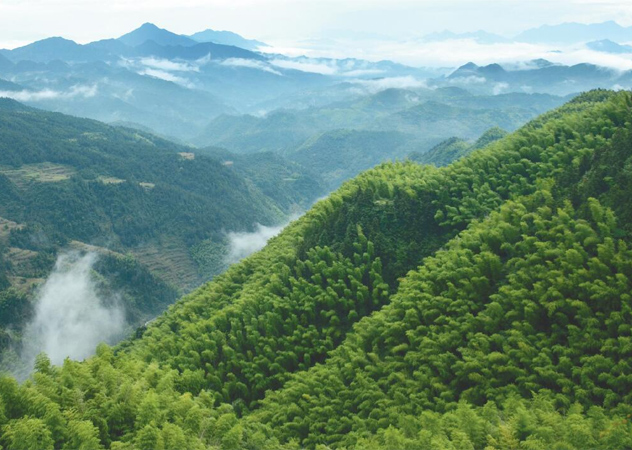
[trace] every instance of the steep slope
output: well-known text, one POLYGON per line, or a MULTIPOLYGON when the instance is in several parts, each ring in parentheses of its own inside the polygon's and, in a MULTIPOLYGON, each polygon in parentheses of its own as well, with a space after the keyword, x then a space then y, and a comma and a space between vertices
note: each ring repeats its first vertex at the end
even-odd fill
POLYGON ((9 70, 13 67, 13 63, 8 59, 4 56, 0 54, 0 72, 5 72, 9 70))
MULTIPOLYGON (((137 122, 167 136, 181 136, 190 134, 192 129, 204 126, 211 117, 231 112, 231 108, 227 107, 220 99, 207 92, 160 78, 161 74, 139 68, 138 73, 115 65, 111 66, 101 63, 74 65, 71 79, 65 74, 49 74, 48 89, 59 94, 50 98, 31 98, 24 96, 31 106, 106 122, 123 121, 137 122), (81 95, 81 88, 87 91, 87 95, 81 95)), ((36 80, 27 79, 23 82, 34 92, 40 91, 40 83, 36 80)))
POLYGON ((155 57, 163 58, 171 60, 177 59, 194 61, 209 57, 211 54, 213 59, 219 61, 234 58, 254 60, 264 60, 264 57, 251 51, 234 46, 211 43, 198 43, 194 41, 192 45, 161 45, 152 40, 148 40, 142 44, 138 45, 135 49, 136 54, 140 56, 155 57))
MULTIPOLYGON (((503 202, 499 210, 472 224, 445 248, 408 275, 387 307, 355 326, 354 331, 325 363, 295 377, 282 391, 269 395, 262 408, 252 416, 253 423, 267 423, 282 440, 293 437, 310 447, 320 443, 357 446, 359 438, 409 419, 413 430, 426 432, 425 439, 440 438, 455 443, 460 439, 480 448, 493 443, 471 427, 464 435, 443 436, 420 415, 424 411, 451 412, 459 401, 481 406, 541 394, 545 408, 566 410, 577 401, 573 414, 592 406, 594 413, 604 414, 600 407, 623 415, 631 411, 627 378, 629 294, 632 277, 629 264, 630 223, 615 217, 629 215, 629 207, 615 201, 631 185, 627 182, 611 190, 601 183, 604 159, 615 158, 621 163, 632 158, 629 122, 632 100, 626 92, 587 113, 579 108, 581 99, 566 106, 567 116, 537 122, 486 150, 449 167, 444 173, 469 181, 456 190, 447 189, 434 218, 452 226, 503 202), (515 177, 509 188, 503 185, 507 177, 515 177), (595 118, 609 117, 605 123, 595 118)), ((629 444, 630 431, 596 424, 578 436, 551 435, 515 428, 509 438, 520 440, 530 436, 544 447, 565 439, 569 448, 609 448, 608 438, 622 448, 629 444)), ((621 181, 628 178, 627 172, 614 170, 621 181)))
POLYGON ((533 112, 522 108, 495 109, 491 108, 482 109, 476 108, 459 107, 433 101, 429 101, 395 113, 381 120, 375 126, 406 132, 412 132, 423 133, 428 136, 438 137, 450 134, 471 138, 478 136, 491 127, 496 126, 509 130, 513 130, 534 116, 533 112))
POLYGON ((468 141, 456 137, 452 137, 438 144, 426 152, 422 153, 416 152, 411 153, 409 157, 411 160, 421 164, 431 164, 439 167, 447 165, 456 160, 468 154, 471 147, 471 145, 468 141))
POLYGON ((314 448, 320 445, 337 448, 516 448, 522 445, 538 448, 628 448, 632 427, 623 417, 631 412, 629 355, 631 270, 629 245, 632 231, 627 201, 632 186, 626 164, 632 157, 630 120, 632 99, 628 93, 592 92, 526 125, 519 131, 441 170, 412 163, 387 164, 356 177, 291 225, 261 251, 181 301, 129 341, 113 350, 101 345, 93 359, 53 367, 41 356, 33 380, 20 386, 8 378, 0 379, 2 443, 11 449, 17 442, 39 448, 97 446, 116 448, 314 448))

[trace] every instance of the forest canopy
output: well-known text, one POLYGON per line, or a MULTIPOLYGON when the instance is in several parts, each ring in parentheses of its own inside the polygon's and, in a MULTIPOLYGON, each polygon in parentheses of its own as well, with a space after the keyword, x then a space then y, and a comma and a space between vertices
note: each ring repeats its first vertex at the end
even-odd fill
POLYGON ((57 368, 42 354, 31 379, 21 384, 7 376, 0 378, 0 443, 4 448, 167 449, 177 448, 320 449, 499 449, 624 449, 632 447, 632 367, 632 219, 632 97, 629 92, 591 91, 530 122, 521 129, 442 168, 408 162, 386 163, 349 181, 293 223, 263 249, 182 299, 133 337, 113 348, 101 344, 95 356, 83 362, 67 360, 57 368))

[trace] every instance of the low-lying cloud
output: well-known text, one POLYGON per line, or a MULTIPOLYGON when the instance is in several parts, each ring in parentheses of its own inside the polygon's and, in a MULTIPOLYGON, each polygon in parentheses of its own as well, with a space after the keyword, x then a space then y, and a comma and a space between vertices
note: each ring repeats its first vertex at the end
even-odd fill
POLYGON ((263 62, 255 60, 239 58, 229 58, 223 61, 219 64, 223 66, 236 67, 243 67, 255 69, 274 74, 279 76, 283 76, 280 72, 271 67, 267 64, 263 62))
POLYGON ((227 233, 227 237, 229 244, 229 250, 225 259, 226 264, 233 264, 250 255, 262 249, 266 245, 269 240, 277 235, 292 221, 300 217, 300 214, 294 214, 283 224, 276 226, 265 226, 260 224, 256 224, 256 229, 252 232, 231 232, 227 233))
POLYGON ((257 223, 255 232, 231 232, 226 235, 229 241, 229 251, 225 261, 229 264, 235 263, 257 251, 261 250, 271 238, 279 234, 286 225, 269 227, 257 223))
POLYGON ((160 59, 152 57, 147 57, 140 60, 141 64, 147 67, 164 71, 189 72, 199 72, 199 67, 185 62, 181 62, 164 59, 160 59))
POLYGON ((138 72, 141 75, 148 76, 166 81, 172 82, 187 88, 194 88, 194 84, 189 80, 183 77, 175 75, 169 72, 163 70, 147 68, 138 72))
MULTIPOLYGON (((558 63, 571 65, 582 63, 589 63, 619 70, 632 70, 632 54, 610 54, 588 49, 582 44, 559 45, 555 44, 535 44, 513 41, 493 43, 483 43, 471 38, 456 38, 423 43, 415 39, 397 41, 393 40, 350 40, 330 39, 318 41, 303 41, 300 49, 289 46, 271 47, 267 52, 284 53, 291 56, 308 55, 308 58, 315 61, 319 58, 360 58, 371 61, 389 60, 413 66, 424 67, 457 67, 471 61, 481 65, 496 63, 506 64, 537 59, 545 59, 558 63)), ((303 68, 299 66, 292 67, 299 70, 312 71, 322 73, 333 74, 330 66, 311 66, 304 63, 303 68)))
POLYGON ((74 360, 81 360, 93 354, 97 345, 102 342, 112 343, 122 336, 125 328, 125 313, 117 298, 102 298, 98 292, 92 270, 98 256, 93 253, 82 255, 75 253, 69 253, 59 256, 52 272, 39 291, 36 302, 34 319, 27 326, 24 337, 25 346, 22 351, 22 357, 31 367, 36 355, 44 351, 54 364, 60 364, 68 357, 74 360))
POLYGON ((25 90, 15 91, 0 91, 0 97, 10 98, 22 102, 35 102, 53 100, 70 100, 78 98, 91 98, 96 96, 98 92, 98 86, 95 84, 90 86, 84 85, 79 85, 71 87, 68 91, 62 91, 47 89, 36 91, 25 90))
POLYGON ((390 77, 375 79, 367 79, 369 80, 360 79, 354 80, 350 82, 363 87, 368 93, 376 93, 388 89, 396 88, 397 89, 406 89, 427 87, 426 81, 412 76, 403 76, 399 77, 390 77))
POLYGON ((286 69, 297 70, 304 72, 313 73, 324 75, 334 75, 338 73, 338 67, 327 63, 315 61, 304 61, 280 59, 274 59, 269 62, 274 66, 286 69))

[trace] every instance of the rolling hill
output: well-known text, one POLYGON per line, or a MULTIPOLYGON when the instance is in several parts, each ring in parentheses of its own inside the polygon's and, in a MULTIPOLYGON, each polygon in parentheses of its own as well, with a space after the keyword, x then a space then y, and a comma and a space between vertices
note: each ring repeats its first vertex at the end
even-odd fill
POLYGON ((632 97, 626 92, 597 91, 585 94, 522 127, 514 133, 442 169, 408 162, 385 164, 350 181, 289 226, 264 249, 185 298, 134 337, 113 349, 101 344, 93 358, 56 367, 40 355, 32 381, 19 385, 8 377, 0 378, 2 441, 4 446, 112 448, 377 448, 569 448, 626 449, 632 444, 630 366, 630 290, 632 286, 629 163, 632 157, 631 132, 632 97))
MULTIPOLYGON (((290 158, 302 146, 307 146, 321 135, 343 129, 395 136, 399 138, 389 144, 382 140, 382 161, 402 156, 401 136, 409 136, 409 151, 416 150, 423 151, 454 135, 469 139, 475 139, 488 129, 495 126, 512 131, 538 114, 564 103, 564 98, 549 95, 513 93, 494 96, 483 95, 476 96, 463 89, 452 87, 446 87, 433 90, 423 88, 415 89, 388 89, 366 95, 355 96, 346 100, 300 110, 276 110, 262 117, 250 115, 221 115, 211 121, 202 134, 191 141, 198 146, 212 145, 226 148, 234 152, 247 153, 260 150, 280 152, 290 158)), ((352 150, 359 155, 363 150, 357 147, 352 150)))

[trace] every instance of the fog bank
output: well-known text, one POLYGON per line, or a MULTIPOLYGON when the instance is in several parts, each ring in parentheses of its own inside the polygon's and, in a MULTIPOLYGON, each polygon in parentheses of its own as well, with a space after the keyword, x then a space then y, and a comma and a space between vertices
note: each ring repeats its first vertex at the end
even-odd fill
POLYGON ((66 357, 76 360, 81 360, 93 354, 97 345, 102 342, 113 342, 122 335, 125 327, 125 315, 118 298, 101 298, 91 271, 98 256, 93 253, 82 255, 75 253, 67 253, 59 256, 52 272, 37 294, 34 319, 26 328, 22 357, 27 364, 31 364, 38 353, 45 352, 53 364, 61 364, 66 357))
POLYGON ((229 251, 225 261, 230 265, 237 262, 255 252, 262 249, 266 245, 267 241, 278 234, 287 224, 279 226, 270 227, 257 224, 255 232, 230 232, 226 235, 229 241, 229 251))

